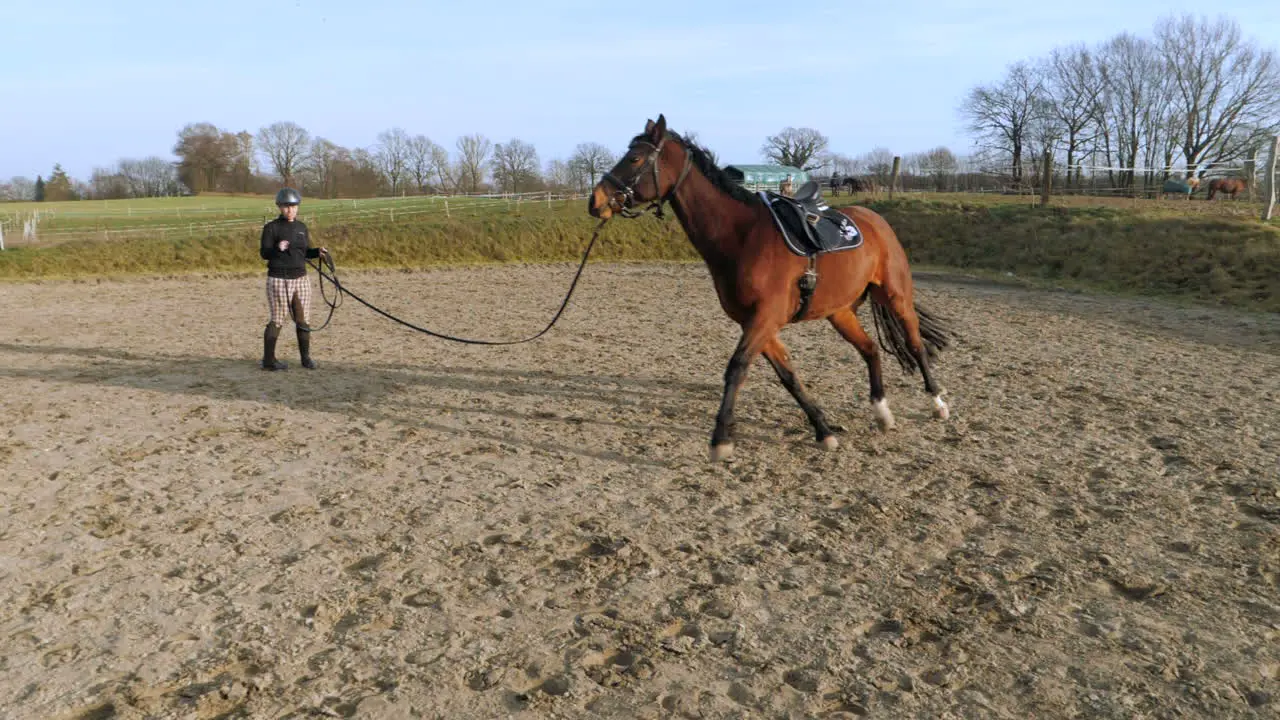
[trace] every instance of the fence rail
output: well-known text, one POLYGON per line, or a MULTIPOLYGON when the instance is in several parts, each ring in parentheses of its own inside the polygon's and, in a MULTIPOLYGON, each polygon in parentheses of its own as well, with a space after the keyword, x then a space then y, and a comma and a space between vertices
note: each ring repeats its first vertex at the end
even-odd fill
MULTIPOLYGON (((0 243, 7 232, 10 237, 9 247, 45 245, 77 240, 108 240, 150 236, 173 239, 204 237, 230 231, 258 229, 277 214, 275 206, 209 209, 228 217, 214 220, 207 214, 193 216, 189 208, 149 208, 147 213, 38 210, 28 214, 14 213, 0 217, 0 243), (96 221, 81 227, 56 227, 61 222, 87 220, 96 221)), ((469 217, 491 212, 551 209, 559 203, 586 199, 586 195, 539 192, 528 193, 419 196, 328 201, 317 203, 298 215, 300 219, 318 229, 335 224, 386 221, 426 216, 469 217)))

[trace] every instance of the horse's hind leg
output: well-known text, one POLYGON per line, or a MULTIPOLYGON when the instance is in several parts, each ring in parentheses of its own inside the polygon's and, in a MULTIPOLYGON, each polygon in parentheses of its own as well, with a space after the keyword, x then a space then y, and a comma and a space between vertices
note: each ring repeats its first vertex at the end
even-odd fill
MULTIPOLYGON (((909 285, 905 292, 900 291, 891 293, 881 286, 872 286, 871 290, 874 301, 889 309, 901 325, 901 332, 905 333, 906 348, 921 371, 926 391, 933 398, 934 414, 939 418, 945 420, 949 418, 949 408, 941 395, 941 390, 933 378, 929 365, 928 354, 921 331, 920 318, 913 303, 913 294, 909 285)), ((885 328, 890 333, 896 332, 897 328, 885 328)))
POLYGON ((797 402, 807 417, 815 432, 816 441, 828 449, 835 449, 838 445, 838 441, 834 434, 833 429, 826 421, 823 412, 808 396, 802 384, 792 369, 789 353, 776 333, 764 346, 762 353, 773 368, 782 384, 797 402))
POLYGON ((830 316, 828 320, 841 336, 858 350, 867 365, 870 385, 870 400, 875 418, 882 431, 892 429, 896 422, 885 398, 879 349, 862 326, 852 309, 845 309, 830 316))

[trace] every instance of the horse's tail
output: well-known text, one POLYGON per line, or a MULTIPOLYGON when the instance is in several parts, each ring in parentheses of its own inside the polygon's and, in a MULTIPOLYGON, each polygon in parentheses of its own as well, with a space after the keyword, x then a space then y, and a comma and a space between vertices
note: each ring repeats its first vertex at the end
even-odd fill
MULTIPOLYGON (((872 295, 872 316, 881 348, 898 360, 904 371, 910 374, 915 372, 920 368, 910 348, 906 331, 900 320, 889 308, 882 304, 872 295)), ((916 304, 915 309, 919 322, 919 328, 928 358, 932 360, 951 343, 955 336, 954 332, 946 321, 924 310, 920 305, 916 304)))

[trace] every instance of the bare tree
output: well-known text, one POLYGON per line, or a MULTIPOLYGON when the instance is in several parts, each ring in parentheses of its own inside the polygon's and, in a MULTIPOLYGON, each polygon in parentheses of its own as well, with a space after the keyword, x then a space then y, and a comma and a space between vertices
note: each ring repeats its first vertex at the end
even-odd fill
POLYGON ((568 160, 554 159, 548 162, 545 174, 546 182, 553 188, 559 190, 573 190, 577 184, 577 174, 568 160))
POLYGON ((458 168, 460 185, 473 193, 477 192, 484 179, 484 170, 493 148, 493 143, 481 134, 474 134, 461 137, 457 140, 456 146, 459 153, 458 168))
POLYGON ((7 199, 25 201, 30 201, 35 199, 35 182, 26 177, 22 176, 13 176, 8 183, 7 199))
POLYGON ((436 169, 435 163, 438 156, 436 144, 424 135, 419 134, 410 139, 408 149, 407 168, 410 175, 415 182, 419 193, 425 193, 436 169))
POLYGON ((1280 120, 1280 65, 1275 52, 1244 41, 1238 24, 1222 16, 1216 22, 1184 15, 1162 19, 1155 28, 1155 45, 1173 79, 1178 116, 1181 120, 1182 151, 1190 175, 1196 174, 1205 161, 1224 162, 1240 158, 1264 136, 1275 131, 1280 120))
MULTIPOLYGON (((119 168, 116 174, 122 182, 128 197, 163 197, 177 194, 179 185, 175 165, 157 155, 139 160, 131 159, 122 159, 119 163, 119 168)), ((95 176, 93 185, 96 189, 101 179, 95 176)))
POLYGON ((978 136, 982 147, 995 151, 1006 157, 1010 163, 1013 181, 1020 184, 1023 179, 1023 160, 1031 122, 1038 108, 1037 101, 1042 91, 1041 79, 1031 66, 1023 61, 1010 66, 1004 80, 996 85, 986 85, 973 88, 962 104, 961 113, 968 121, 970 130, 978 136))
POLYGON ((1082 44, 1068 47, 1054 49, 1047 60, 1043 73, 1045 78, 1044 89, 1048 102, 1047 109, 1053 114, 1061 130, 1061 139, 1066 149, 1067 184, 1079 183, 1081 176, 1079 161, 1099 131, 1098 109, 1103 87, 1094 54, 1082 44))
POLYGON ((259 145, 268 158, 275 173, 286 185, 292 186, 295 181, 295 174, 300 168, 305 158, 305 153, 310 143, 309 133, 294 122, 277 122, 259 130, 257 137, 259 145))
POLYGON ((386 179, 392 195, 401 194, 403 183, 407 176, 409 159, 411 154, 411 139, 405 130, 397 127, 383 132, 378 135, 378 143, 374 156, 378 165, 386 179))
POLYGON ((1150 107, 1158 97, 1161 62, 1152 44, 1145 39, 1123 32, 1103 45, 1099 53, 1099 60, 1103 82, 1102 104, 1106 126, 1104 137, 1108 150, 1114 150, 1116 164, 1123 169, 1117 173, 1110 171, 1114 184, 1122 188, 1134 189, 1140 152, 1146 143, 1150 142, 1150 107))
POLYGON ((571 167, 577 174, 578 192, 585 192, 587 188, 592 187, 596 184, 598 178, 610 169, 618 160, 607 147, 595 142, 577 144, 569 162, 571 167))
POLYGON ((860 157, 858 162, 873 179, 880 185, 888 185, 891 179, 894 154, 889 148, 878 147, 860 157))
POLYGON ((850 156, 839 153, 828 153, 824 158, 824 164, 832 175, 844 177, 855 175, 861 172, 861 167, 858 160, 850 156))
POLYGON ((431 150, 432 162, 438 180, 438 184, 441 189, 457 190, 459 186, 459 178, 455 166, 451 164, 447 149, 433 143, 431 150))
POLYGON ((325 198, 331 198, 336 196, 337 192, 335 181, 335 167, 340 157, 341 148, 334 143, 324 138, 316 138, 311 144, 307 156, 306 169, 316 184, 316 194, 325 198))
POLYGON ((123 199, 129 197, 130 191, 128 182, 118 169, 97 167, 92 172, 89 183, 89 197, 93 199, 123 199))
POLYGON ((1148 189, 1162 184, 1170 175, 1180 144, 1179 127, 1182 123, 1176 104, 1176 91, 1174 79, 1164 64, 1157 62, 1150 65, 1149 70, 1152 74, 1149 86, 1150 100, 1143 109, 1141 120, 1145 139, 1141 164, 1147 169, 1144 173, 1144 183, 1148 189))
POLYGON ((1053 112, 1051 100, 1041 92, 1032 99, 1032 109, 1027 126, 1025 152, 1024 157, 1028 158, 1035 184, 1042 183, 1043 159, 1045 153, 1055 157, 1057 148, 1065 135, 1066 131, 1058 116, 1053 112))
POLYGON ((108 193, 117 197, 150 197, 140 160, 130 159, 121 159, 113 170, 105 171, 110 177, 99 175, 97 169, 91 179, 91 187, 95 192, 103 189, 104 184, 109 186, 108 193))
POLYGON ((944 146, 938 146, 922 153, 916 157, 917 171, 922 175, 933 179, 933 186, 940 191, 947 189, 948 184, 958 170, 960 164, 954 153, 948 148, 944 146))
POLYGON ((531 188, 538 178, 539 161, 536 150, 533 146, 518 139, 513 139, 505 144, 499 143, 494 148, 492 166, 495 181, 504 192, 518 192, 531 188))
POLYGON ((817 169, 829 144, 828 138, 815 129, 786 127, 776 135, 767 137, 761 149, 763 157, 781 165, 794 167, 807 171, 817 169))
POLYGON ((224 139, 230 147, 230 160, 229 177, 230 189, 236 192, 246 193, 252 191, 258 168, 258 164, 255 157, 254 136, 246 131, 231 135, 224 135, 224 139))

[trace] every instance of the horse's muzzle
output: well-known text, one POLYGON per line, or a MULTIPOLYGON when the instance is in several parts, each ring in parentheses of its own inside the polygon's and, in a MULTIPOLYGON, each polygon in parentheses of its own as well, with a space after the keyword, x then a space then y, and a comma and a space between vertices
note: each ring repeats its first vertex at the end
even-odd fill
POLYGON ((618 209, 615 196, 602 190, 600 186, 594 188, 588 200, 588 211, 591 216, 602 219, 608 219, 618 209))

